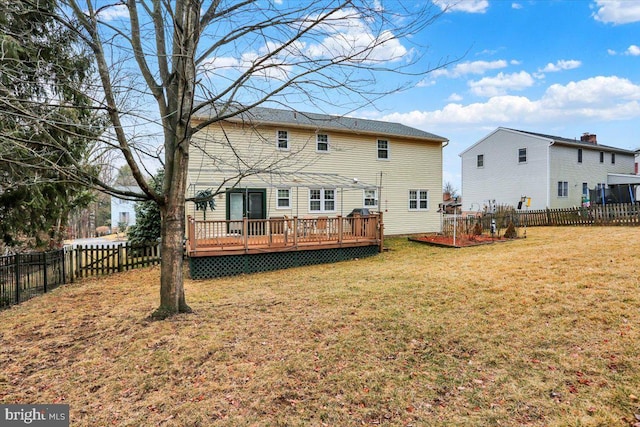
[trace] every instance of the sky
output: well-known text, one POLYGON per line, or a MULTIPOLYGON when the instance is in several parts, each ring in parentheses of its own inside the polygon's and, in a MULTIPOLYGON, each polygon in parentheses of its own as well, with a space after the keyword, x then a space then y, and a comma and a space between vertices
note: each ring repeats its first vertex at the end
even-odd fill
POLYGON ((448 138, 450 142, 444 149, 444 181, 461 190, 461 153, 500 126, 570 138, 578 138, 585 132, 596 134, 600 144, 633 150, 640 149, 640 0, 605 1, 573 0, 518 1, 498 0, 464 0, 460 1, 436 0, 436 5, 443 8, 448 6, 447 12, 415 39, 430 64, 453 61, 448 67, 430 72, 411 90, 386 97, 373 109, 357 112, 369 118, 398 122, 448 138))

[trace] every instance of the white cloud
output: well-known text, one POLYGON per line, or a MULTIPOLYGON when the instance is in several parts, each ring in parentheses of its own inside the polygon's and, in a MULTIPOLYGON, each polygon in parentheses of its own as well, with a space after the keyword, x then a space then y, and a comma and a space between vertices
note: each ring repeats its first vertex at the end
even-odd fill
POLYGON ((488 0, 434 0, 434 4, 440 7, 442 11, 453 12, 480 13, 485 13, 489 6, 488 0))
POLYGON ((581 61, 575 60, 559 60, 554 64, 549 62, 544 68, 539 71, 544 72, 558 72, 564 70, 568 70, 578 68, 582 65, 581 61))
POLYGON ((613 56, 617 55, 617 52, 615 50, 611 49, 607 49, 607 53, 611 56, 613 56))
POLYGON ((111 21, 117 19, 124 18, 129 19, 129 12, 127 6, 124 4, 114 4, 116 5, 111 5, 101 9, 98 15, 102 21, 111 21))
POLYGON ((625 53, 628 55, 635 56, 639 56, 640 54, 640 47, 639 47, 636 45, 631 45, 626 51, 625 53))
POLYGON ((640 21, 640 2, 628 0, 596 0, 595 2, 597 10, 593 14, 594 19, 605 23, 624 24, 636 22, 640 21))
POLYGON ((485 73, 486 71, 491 70, 499 69, 507 67, 507 60, 497 60, 495 61, 476 61, 459 63, 454 66, 452 70, 444 69, 436 70, 430 74, 434 77, 446 76, 445 77, 455 78, 471 74, 476 74, 480 75, 485 73))
POLYGON ((447 99, 447 101, 454 102, 458 102, 464 99, 463 98, 461 95, 460 95, 456 93, 452 93, 447 99))
POLYGON ((486 77, 478 81, 469 81, 468 84, 472 93, 478 96, 491 97, 503 95, 510 91, 514 91, 523 90, 533 85, 535 81, 531 75, 524 71, 520 71, 522 72, 509 74, 500 73, 494 77, 486 77))
POLYGON ((512 9, 517 9, 515 10, 523 9, 523 8, 522 4, 516 3, 512 3, 512 9))
POLYGON ((406 113, 394 113, 386 116, 382 119, 392 121, 420 128, 431 129, 440 125, 479 125, 495 127, 508 125, 512 123, 543 123, 548 126, 558 123, 565 123, 569 120, 599 120, 610 121, 640 118, 640 87, 627 79, 614 76, 600 76, 564 85, 551 85, 540 99, 532 100, 526 97, 506 95, 492 97, 485 102, 465 105, 457 103, 450 103, 440 110, 430 111, 414 111, 406 113))

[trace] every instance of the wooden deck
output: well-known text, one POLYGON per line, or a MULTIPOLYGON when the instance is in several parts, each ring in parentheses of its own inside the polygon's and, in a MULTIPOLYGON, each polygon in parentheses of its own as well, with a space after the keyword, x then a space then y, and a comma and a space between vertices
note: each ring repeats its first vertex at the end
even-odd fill
POLYGON ((333 217, 321 216, 312 218, 282 217, 257 220, 227 221, 223 220, 203 221, 189 217, 186 248, 188 257, 203 257, 303 250, 312 250, 375 245, 383 248, 383 223, 381 214, 374 215, 347 217, 333 217))

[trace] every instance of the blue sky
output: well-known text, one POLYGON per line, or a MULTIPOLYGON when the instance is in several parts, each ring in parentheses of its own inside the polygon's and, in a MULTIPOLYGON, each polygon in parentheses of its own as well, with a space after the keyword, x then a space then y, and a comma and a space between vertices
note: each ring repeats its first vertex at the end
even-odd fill
POLYGON ((545 133, 568 138, 579 138, 584 132, 597 133, 599 143, 634 150, 640 147, 640 0, 606 1, 570 0, 522 1, 490 0, 464 0, 456 2, 442 0, 435 3, 441 6, 449 5, 448 12, 420 35, 416 43, 430 48, 424 52, 433 65, 442 59, 461 58, 446 68, 432 72, 410 91, 388 97, 376 105, 378 111, 360 111, 368 117, 399 122, 446 137, 451 141, 444 151, 444 179, 460 189, 460 153, 500 126, 545 133))

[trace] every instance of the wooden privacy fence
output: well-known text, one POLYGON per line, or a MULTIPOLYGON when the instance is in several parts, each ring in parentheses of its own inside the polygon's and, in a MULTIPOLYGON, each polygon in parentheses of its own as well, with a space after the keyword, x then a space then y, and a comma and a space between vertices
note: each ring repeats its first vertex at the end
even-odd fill
MULTIPOLYGON (((498 234, 507 227, 511 220, 516 227, 533 226, 585 226, 590 225, 611 226, 615 225, 626 226, 640 226, 640 203, 596 205, 588 207, 578 207, 562 209, 526 210, 514 210, 497 214, 485 214, 480 217, 456 217, 456 233, 465 234, 472 234, 478 222, 484 235, 490 232, 491 220, 495 220, 498 234)), ((451 217, 443 218, 443 234, 452 234, 455 220, 451 217)))
POLYGON ((79 278, 104 275, 159 264, 160 260, 160 254, 159 245, 147 246, 133 246, 128 243, 113 246, 103 245, 95 245, 68 247, 55 251, 35 253, 19 254, 0 257, 0 309, 14 305, 79 278))

